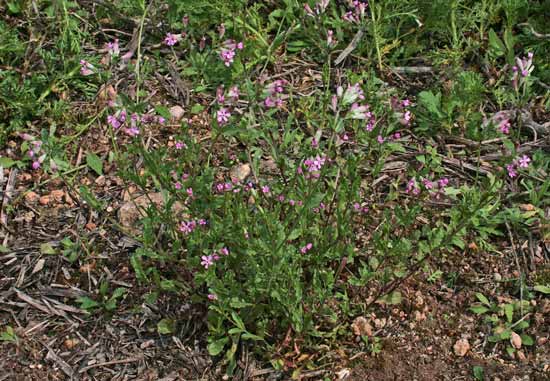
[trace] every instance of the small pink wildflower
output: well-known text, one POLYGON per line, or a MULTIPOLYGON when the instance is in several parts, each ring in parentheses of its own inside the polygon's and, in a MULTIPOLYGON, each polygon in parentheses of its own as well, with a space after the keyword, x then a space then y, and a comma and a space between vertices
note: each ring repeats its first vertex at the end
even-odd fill
POLYGON ((220 254, 221 254, 225 256, 228 256, 229 255, 229 251, 227 247, 223 247, 219 250, 220 254))
POLYGON ((188 188, 187 187, 186 192, 189 197, 193 197, 193 190, 192 188, 188 188))
POLYGON ((94 74, 94 66, 85 60, 81 60, 80 63, 81 67, 80 71, 81 75, 86 76, 88 76, 94 74))
POLYGON ((217 113, 217 120, 220 125, 223 125, 227 123, 228 122, 231 115, 228 109, 224 108, 220 108, 217 113))
POLYGON ((505 134, 509 134, 510 132, 510 127, 511 125, 508 119, 503 119, 499 124, 499 128, 501 132, 505 134))
POLYGON ((423 179, 422 182, 425 188, 428 189, 432 189, 434 185, 433 185, 432 181, 431 181, 427 179, 423 179))
POLYGON ((120 55, 119 40, 117 39, 113 40, 115 41, 109 42, 108 42, 106 46, 108 51, 109 55, 116 57, 120 55))
POLYGON ((208 299, 213 301, 218 300, 218 296, 216 294, 210 293, 212 294, 208 294, 207 297, 208 299))
POLYGON ((204 256, 204 254, 201 258, 201 265, 204 266, 205 269, 207 269, 214 264, 214 260, 212 256, 213 255, 204 256))
POLYGON ((266 185, 261 187, 262 193, 267 194, 271 193, 270 192, 270 187, 266 185))
POLYGON ((33 161, 32 166, 33 169, 35 170, 39 169, 41 165, 39 161, 33 161))
POLYGON ((380 135, 378 135, 377 138, 378 143, 380 144, 384 143, 385 139, 380 135))
POLYGON ((188 147, 186 145, 184 142, 180 141, 176 141, 175 146, 175 147, 177 150, 181 150, 188 147))
POLYGON ((516 177, 517 175, 516 169, 514 164, 508 164, 506 167, 508 174, 509 177, 512 178, 516 177))
POLYGON ((179 182, 175 182, 174 186, 176 190, 181 190, 182 188, 182 184, 179 182))
POLYGON ((232 86, 229 90, 227 95, 235 102, 238 101, 239 95, 240 97, 240 92, 237 86, 232 86))
POLYGON ((520 168, 526 168, 528 167, 531 160, 527 155, 523 155, 520 159, 519 157, 518 163, 520 168))
POLYGON ((414 195, 418 195, 420 193, 420 189, 416 184, 416 180, 414 179, 410 179, 407 184, 406 193, 408 193, 412 192, 414 195))
POLYGON ((177 44, 178 40, 178 36, 176 34, 168 33, 167 32, 165 39, 164 38, 164 43, 169 46, 173 46, 177 44))
POLYGON ((449 184, 449 179, 447 178, 442 178, 438 180, 438 185, 440 189, 444 188, 445 187, 449 184))
POLYGON ((108 124, 114 129, 118 129, 121 125, 120 121, 117 119, 115 115, 108 115, 107 120, 108 124))
POLYGON ((300 249, 300 252, 303 254, 305 254, 312 249, 313 245, 312 243, 308 243, 300 249))

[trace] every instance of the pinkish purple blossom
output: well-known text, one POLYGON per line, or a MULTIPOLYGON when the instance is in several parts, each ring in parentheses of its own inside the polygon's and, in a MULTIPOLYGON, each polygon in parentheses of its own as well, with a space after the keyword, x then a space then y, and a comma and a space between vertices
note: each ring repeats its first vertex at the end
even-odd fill
POLYGON ((94 74, 94 66, 85 60, 81 60, 80 63, 81 67, 80 72, 80 74, 84 76, 88 76, 94 74))
POLYGON ((261 187, 262 193, 267 194, 271 193, 270 192, 270 187, 266 185, 261 187))
POLYGON ((228 109, 226 108, 220 108, 217 113, 217 122, 221 125, 223 125, 227 123, 228 122, 231 115, 228 109))
POLYGON ((211 293, 207 295, 207 298, 212 301, 218 300, 218 296, 215 294, 211 293))
POLYGON ((201 258, 201 265, 204 266, 205 269, 207 269, 214 264, 214 259, 212 255, 204 256, 204 254, 201 258))
POLYGON ((184 142, 180 141, 176 141, 175 146, 175 147, 177 150, 181 150, 188 147, 186 145, 184 142))
POLYGON ((177 44, 179 37, 178 35, 170 33, 167 33, 165 39, 164 38, 164 43, 169 46, 173 46, 177 44))
POLYGON ((506 167, 508 174, 509 177, 512 178, 516 177, 517 175, 516 169, 514 164, 508 164, 506 167))
POLYGON ((528 167, 531 160, 527 155, 524 155, 518 159, 518 166, 521 168, 526 168, 528 167))

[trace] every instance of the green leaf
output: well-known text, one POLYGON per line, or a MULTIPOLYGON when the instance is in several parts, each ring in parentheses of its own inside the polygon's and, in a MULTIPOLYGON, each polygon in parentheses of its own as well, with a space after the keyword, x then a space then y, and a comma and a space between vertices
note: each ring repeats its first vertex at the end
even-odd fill
POLYGON ((489 40, 489 47, 491 54, 495 57, 499 57, 505 54, 506 50, 506 48, 504 44, 500 38, 498 36, 493 29, 490 29, 488 34, 489 40))
POLYGON ((223 350, 225 346, 228 341, 227 337, 211 342, 207 347, 208 351, 211 356, 216 356, 220 354, 223 350))
POLYGON ((474 306, 470 307, 470 310, 475 313, 478 314, 483 314, 489 311, 490 310, 486 307, 481 305, 476 305, 478 306, 474 306))
POLYGON ((7 157, 0 157, 0 167, 2 167, 6 169, 11 167, 12 166, 17 162, 7 157))
POLYGON ((157 327, 157 333, 165 335, 170 334, 175 331, 174 330, 175 326, 175 322, 173 319, 169 319, 165 318, 158 322, 157 327))
POLYGON ((170 110, 166 107, 161 105, 157 105, 155 108, 155 111, 166 120, 170 120, 171 119, 171 115, 170 110))
POLYGON ((527 346, 531 346, 534 345, 534 340, 531 336, 524 334, 520 335, 520 336, 522 340, 522 344, 527 346))
POLYGON ((196 104, 192 106, 191 111, 190 109, 191 114, 198 114, 204 110, 204 106, 203 106, 200 104, 196 104))
POLYGON ((473 369, 473 374, 475 379, 478 380, 483 381, 484 379, 484 368, 480 366, 474 366, 473 369))
POLYGON ((514 309, 512 304, 505 304, 503 308, 508 322, 511 323, 513 318, 513 313, 514 309))
POLYGON ((544 294, 550 294, 550 287, 546 285, 535 285, 534 288, 534 290, 540 292, 544 294))
POLYGON ((245 331, 245 326, 242 320, 238 314, 234 311, 230 313, 231 314, 234 324, 238 327, 243 331, 245 331))
POLYGON ((265 340, 261 337, 250 333, 245 333, 240 337, 243 339, 250 340, 261 341, 265 340))
POLYGON ((488 299, 482 294, 478 292, 476 295, 477 299, 482 303, 487 306, 490 307, 491 305, 488 299))
POLYGON ((236 309, 243 308, 249 306, 250 306, 253 304, 243 301, 236 297, 233 297, 230 302, 230 306, 233 308, 238 308, 236 309))
POLYGON ((17 336, 14 330, 11 326, 6 326, 6 330, 4 332, 0 333, 0 341, 13 342, 17 341, 17 336))
POLYGON ((84 309, 85 310, 90 310, 99 307, 99 303, 96 301, 88 297, 79 297, 77 300, 78 303, 80 303, 80 308, 84 309))
POLYGON ((0 253, 8 253, 9 251, 8 247, 5 246, 0 244, 0 253))
POLYGON ((41 243, 40 250, 41 254, 47 255, 51 255, 56 254, 56 251, 54 247, 49 243, 43 243, 42 245, 41 243))
POLYGON ((418 95, 419 104, 423 106, 426 110, 435 115, 442 118, 443 115, 441 111, 441 93, 437 93, 435 96, 431 91, 421 91, 418 95))
POLYGON ((94 153, 91 152, 86 155, 86 162, 89 167, 95 172, 99 175, 103 175, 103 164, 101 158, 94 153))
POLYGON ((119 287, 115 289, 111 297, 112 298, 116 299, 121 297, 122 296, 126 293, 127 289, 122 287, 119 287))

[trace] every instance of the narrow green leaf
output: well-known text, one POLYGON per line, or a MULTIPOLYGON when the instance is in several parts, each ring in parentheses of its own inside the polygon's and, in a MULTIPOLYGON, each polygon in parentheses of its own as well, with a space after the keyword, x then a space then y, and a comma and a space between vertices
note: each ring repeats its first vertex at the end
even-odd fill
POLYGON ((94 153, 91 152, 86 155, 86 162, 89 167, 95 172, 99 175, 103 175, 103 163, 100 157, 94 153))

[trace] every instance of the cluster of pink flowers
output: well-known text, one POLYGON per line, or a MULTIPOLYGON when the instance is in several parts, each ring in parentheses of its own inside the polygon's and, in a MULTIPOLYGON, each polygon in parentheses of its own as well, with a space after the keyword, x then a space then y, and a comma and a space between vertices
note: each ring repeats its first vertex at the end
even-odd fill
POLYGON ((533 53, 529 52, 527 57, 522 58, 516 57, 516 66, 512 66, 513 75, 512 80, 512 84, 515 90, 518 91, 519 87, 523 85, 528 77, 534 69, 533 60, 533 53))
POLYGON ((164 42, 167 46, 172 46, 176 45, 182 36, 181 34, 175 34, 168 32, 165 37, 164 42))
POLYGON ((301 248, 300 247, 300 252, 303 254, 305 254, 313 248, 313 244, 311 243, 307 243, 306 245, 301 248))
MULTIPOLYGON (((225 247, 223 247, 219 250, 209 255, 205 255, 201 256, 201 265, 206 269, 207 269, 211 266, 217 261, 221 258, 220 255, 224 256, 228 256, 229 254, 229 250, 225 247)), ((210 300, 214 300, 216 299, 212 299, 210 300)))
POLYGON ((531 161, 531 159, 526 155, 524 155, 519 158, 515 160, 510 164, 509 163, 506 167, 508 174, 509 177, 512 178, 517 177, 518 173, 517 172, 518 168, 528 168, 531 161))
POLYGON ((338 86, 336 96, 333 96, 332 103, 332 107, 335 112, 337 107, 338 99, 340 99, 343 106, 347 106, 351 104, 355 103, 359 100, 363 100, 365 99, 363 91, 358 83, 352 85, 347 85, 345 91, 342 86, 338 86))
POLYGON ((509 119, 504 119, 500 121, 498 127, 501 133, 502 132, 504 134, 509 134, 510 132, 511 123, 510 123, 509 119))
POLYGON ((119 40, 117 39, 113 40, 115 41, 109 42, 105 45, 105 46, 108 53, 111 57, 118 57, 120 53, 119 40))
POLYGON ((391 107, 395 111, 401 125, 405 126, 409 126, 411 122, 413 115, 410 110, 407 110, 407 107, 411 106, 411 103, 409 99, 405 99, 401 101, 396 97, 392 97, 390 101, 391 107))
MULTIPOLYGON (((443 193, 444 189, 449 183, 449 178, 442 178, 436 181, 432 181, 428 179, 424 178, 421 181, 425 189, 429 191, 437 191, 431 195, 438 197, 443 193)), ((420 194, 421 190, 415 178, 412 178, 407 182, 406 193, 411 193, 415 195, 420 194)))
POLYGON ((224 86, 222 85, 217 88, 216 95, 216 100, 218 104, 223 105, 227 103, 237 103, 239 99, 240 93, 238 86, 232 86, 226 94, 224 91, 224 86))
POLYGON ((219 55, 225 66, 229 67, 234 61, 234 58, 236 54, 236 50, 243 50, 244 46, 243 42, 238 42, 238 43, 231 39, 224 41, 222 48, 220 50, 219 55))
POLYGON ((323 202, 320 202, 319 207, 315 207, 312 209, 314 213, 318 213, 322 210, 324 210, 326 206, 325 205, 323 202))
POLYGON ((330 0, 320 0, 315 4, 314 11, 308 3, 304 3, 304 9, 305 11, 308 16, 315 17, 325 12, 325 11, 328 6, 330 0))
POLYGON ((82 59, 80 62, 81 67, 80 70, 80 74, 84 76, 88 76, 94 74, 94 66, 87 61, 82 59))
POLYGON ((356 202, 353 204, 353 208, 355 212, 367 214, 369 210, 368 206, 362 204, 358 202, 356 202))
POLYGON ((29 142, 30 147, 27 153, 27 155, 31 158, 32 162, 31 167, 36 170, 40 168, 46 157, 46 153, 44 151, 42 147, 42 141, 38 140, 33 136, 29 134, 23 133, 19 135, 25 141, 29 142))
MULTIPOLYGON (((319 178, 321 170, 326 163, 327 159, 325 155, 318 155, 314 157, 309 158, 304 161, 304 165, 306 169, 307 173, 305 175, 305 179, 315 178, 319 178)), ((297 171, 299 175, 304 173, 302 167, 298 167, 297 171)))
POLYGON ((165 124, 165 119, 161 116, 154 115, 149 113, 141 115, 134 113, 130 115, 128 119, 126 110, 123 109, 107 116, 107 122, 115 131, 123 127, 123 132, 132 137, 139 135, 140 131, 140 125, 146 125, 156 123, 161 124, 165 124))
POLYGON ((351 3, 352 9, 345 13, 342 17, 346 21, 352 23, 359 23, 365 16, 366 10, 369 4, 366 2, 356 0, 351 3))
MULTIPOLYGON (((297 201, 293 199, 288 199, 288 204, 292 206, 301 206, 303 205, 303 201, 299 200, 297 201)), ((282 203, 285 202, 286 198, 283 194, 280 194, 277 198, 278 201, 282 203)))
POLYGON ((186 235, 190 234, 191 233, 199 226, 203 226, 207 225, 207 221, 204 219, 196 219, 198 220, 194 220, 182 221, 180 223, 179 230, 186 235))
POLYGON ((271 108, 275 107, 279 108, 283 107, 284 103, 283 99, 285 96, 283 95, 284 91, 284 86, 288 84, 287 80, 281 79, 273 82, 267 85, 264 91, 265 98, 264 103, 265 107, 271 108))

